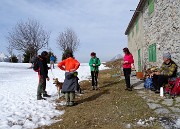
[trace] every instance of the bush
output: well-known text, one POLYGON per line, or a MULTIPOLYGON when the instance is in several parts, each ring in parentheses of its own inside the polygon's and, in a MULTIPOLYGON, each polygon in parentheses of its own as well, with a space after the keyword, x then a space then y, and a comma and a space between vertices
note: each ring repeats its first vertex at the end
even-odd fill
POLYGON ((12 58, 11 56, 9 61, 13 63, 17 63, 18 61, 18 59, 16 55, 12 55, 12 58))

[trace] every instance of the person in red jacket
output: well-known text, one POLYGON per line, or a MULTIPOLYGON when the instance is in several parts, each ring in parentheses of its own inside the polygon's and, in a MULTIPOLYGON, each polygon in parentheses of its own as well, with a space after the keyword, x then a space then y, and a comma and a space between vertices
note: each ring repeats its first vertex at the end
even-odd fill
POLYGON ((126 88, 125 90, 132 91, 132 88, 130 82, 131 67, 133 65, 130 65, 134 63, 134 61, 133 57, 128 48, 124 48, 123 51, 125 55, 124 56, 124 60, 122 61, 124 76, 125 76, 126 88))
POLYGON ((73 58, 73 54, 72 53, 68 53, 66 56, 67 59, 64 60, 58 64, 58 66, 61 70, 65 71, 65 78, 62 88, 61 92, 65 94, 66 104, 66 106, 72 106, 74 105, 75 93, 76 89, 78 86, 77 79, 78 79, 76 74, 77 74, 76 70, 79 68, 80 64, 78 61, 73 58))

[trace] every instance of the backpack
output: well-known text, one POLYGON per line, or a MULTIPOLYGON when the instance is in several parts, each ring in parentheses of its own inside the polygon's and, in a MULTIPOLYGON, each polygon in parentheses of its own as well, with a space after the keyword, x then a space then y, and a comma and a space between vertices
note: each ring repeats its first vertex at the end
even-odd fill
POLYGON ((39 64, 39 59, 40 58, 36 57, 32 60, 32 67, 35 72, 39 72, 39 67, 40 69, 39 64))
POLYGON ((152 89, 153 87, 153 83, 152 78, 147 78, 144 83, 145 90, 146 89, 152 89))
POLYGON ((173 88, 171 92, 171 95, 175 95, 175 96, 180 94, 180 77, 177 77, 175 82, 175 86, 173 88))

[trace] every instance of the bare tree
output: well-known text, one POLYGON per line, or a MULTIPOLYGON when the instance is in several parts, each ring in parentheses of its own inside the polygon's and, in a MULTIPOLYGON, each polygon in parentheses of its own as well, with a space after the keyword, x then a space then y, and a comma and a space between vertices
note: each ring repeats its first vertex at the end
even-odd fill
POLYGON ((11 62, 12 62, 13 50, 12 46, 10 44, 7 48, 7 50, 10 56, 11 62))
POLYGON ((71 28, 67 28, 64 32, 60 33, 57 40, 57 43, 60 49, 64 52, 67 50, 69 50, 73 52, 73 53, 78 50, 80 40, 79 40, 77 35, 76 34, 71 28))
POLYGON ((9 36, 7 38, 10 45, 10 46, 19 51, 24 52, 29 51, 31 55, 31 57, 38 54, 37 53, 37 52, 44 47, 48 46, 49 37, 50 33, 45 31, 41 25, 40 25, 38 21, 29 19, 27 22, 20 22, 13 28, 12 32, 9 32, 9 36))

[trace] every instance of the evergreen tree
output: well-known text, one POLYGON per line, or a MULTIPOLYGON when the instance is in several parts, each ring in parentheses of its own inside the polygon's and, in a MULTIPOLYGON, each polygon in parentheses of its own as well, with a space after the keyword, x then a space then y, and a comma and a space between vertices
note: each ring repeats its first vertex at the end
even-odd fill
POLYGON ((23 63, 29 63, 30 61, 30 59, 31 55, 29 51, 28 50, 22 55, 24 56, 24 60, 23 63))
POLYGON ((69 53, 72 53, 73 55, 73 51, 71 49, 67 48, 62 55, 62 60, 65 60, 66 59, 66 55, 69 53))
POLYGON ((18 59, 16 55, 12 55, 9 60, 9 61, 13 63, 17 63, 18 61, 18 59))

